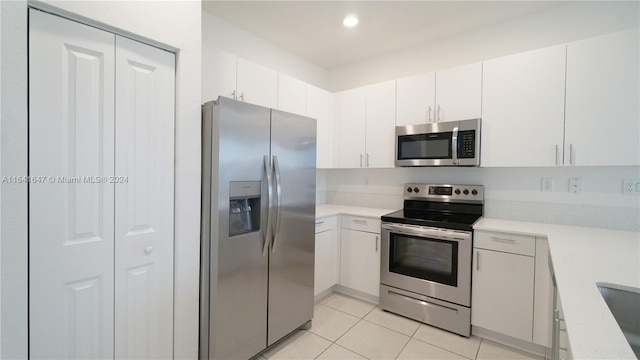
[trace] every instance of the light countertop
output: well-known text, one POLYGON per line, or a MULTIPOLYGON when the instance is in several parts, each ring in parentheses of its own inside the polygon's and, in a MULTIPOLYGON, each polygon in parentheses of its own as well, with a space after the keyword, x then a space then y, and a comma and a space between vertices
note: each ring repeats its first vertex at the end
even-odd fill
POLYGON ((479 230, 498 231, 547 237, 565 320, 571 351, 575 359, 637 359, 597 288, 596 282, 606 282, 640 288, 640 233, 581 227, 526 222, 487 218, 483 218, 474 225, 474 229, 479 230))
POLYGON ((351 215, 367 217, 374 218, 380 218, 381 216, 398 210, 399 209, 382 209, 362 207, 358 207, 342 205, 330 204, 322 204, 316 206, 316 217, 317 219, 329 216, 340 215, 351 215))

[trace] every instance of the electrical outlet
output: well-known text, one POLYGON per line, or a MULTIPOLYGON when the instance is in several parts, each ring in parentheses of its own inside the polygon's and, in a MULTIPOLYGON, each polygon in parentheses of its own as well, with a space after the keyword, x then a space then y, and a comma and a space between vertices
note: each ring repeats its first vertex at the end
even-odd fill
POLYGON ((573 177, 569 178, 569 192, 572 193, 578 193, 582 191, 582 179, 579 177, 573 177))
POLYGON ((546 192, 553 191, 553 178, 551 177, 544 177, 542 178, 541 179, 541 191, 546 192))
POLYGON ((623 181, 623 188, 622 190, 623 194, 628 195, 636 195, 640 194, 640 179, 626 179, 624 180, 623 181))

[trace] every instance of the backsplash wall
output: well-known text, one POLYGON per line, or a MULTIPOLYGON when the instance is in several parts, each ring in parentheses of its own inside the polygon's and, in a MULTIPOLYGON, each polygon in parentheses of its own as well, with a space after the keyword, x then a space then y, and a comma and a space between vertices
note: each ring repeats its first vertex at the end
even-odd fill
POLYGON ((476 184, 485 186, 485 216, 499 218, 518 220, 634 231, 640 231, 640 195, 622 195, 622 179, 640 179, 640 167, 574 167, 540 168, 403 168, 381 169, 338 169, 318 170, 317 181, 317 204, 327 203, 398 210, 402 207, 404 184, 408 182, 446 184, 476 184), (582 181, 582 193, 568 193, 568 177, 580 177, 582 181), (553 191, 541 192, 541 177, 553 177, 553 191))

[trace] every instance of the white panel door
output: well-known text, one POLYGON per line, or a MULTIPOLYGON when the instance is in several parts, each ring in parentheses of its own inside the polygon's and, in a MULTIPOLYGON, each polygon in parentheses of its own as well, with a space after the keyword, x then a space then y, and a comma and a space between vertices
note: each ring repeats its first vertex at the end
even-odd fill
POLYGON ((306 95, 307 85, 302 81, 282 73, 278 73, 278 93, 277 91, 278 99, 277 108, 280 110, 300 115, 305 115, 306 111, 307 93, 306 95))
POLYGON ((474 63, 436 72, 436 107, 435 112, 436 122, 440 122, 480 118, 481 114, 482 84, 482 63, 474 63))
POLYGON ((397 80, 396 103, 396 126, 424 124, 434 122, 435 116, 434 112, 435 96, 435 73, 429 73, 408 77, 397 80))
POLYGON ((173 267, 174 231, 173 227, 174 191, 174 87, 175 57, 173 53, 118 36, 116 43, 116 179, 122 182, 115 185, 116 216, 115 221, 115 352, 116 358, 129 359, 137 358, 156 359, 172 357, 173 333, 173 267))
POLYGON ((30 358, 97 359, 113 357, 114 257, 114 184, 95 180, 114 176, 114 35, 100 30, 32 9, 29 13, 29 175, 44 176, 44 182, 32 182, 29 186, 29 318, 30 358))
POLYGON ((483 67, 483 79, 481 163, 482 167, 500 167, 549 166, 562 165, 562 153, 564 130, 564 106, 566 45, 561 45, 485 61, 483 67))
POLYGON ((533 325, 534 257, 506 253, 476 248, 472 282, 472 324, 493 331, 530 342, 532 341, 533 325))
POLYGON ((334 93, 334 119, 335 123, 338 128, 338 154, 336 156, 339 168, 359 168, 364 167, 365 145, 365 134, 366 92, 364 87, 362 87, 334 93))
POLYGON ((317 168, 329 168, 333 167, 332 156, 333 133, 332 118, 332 94, 325 90, 311 85, 307 85, 307 97, 306 116, 316 119, 317 123, 317 155, 316 164, 317 168))
POLYGON ((331 229, 315 234, 315 251, 314 282, 314 297, 336 284, 335 277, 335 271, 333 270, 336 266, 336 251, 334 241, 336 229, 331 229))
POLYGON ((396 83, 395 80, 372 85, 366 87, 366 146, 365 167, 376 168, 393 168, 395 165, 395 119, 396 111, 395 104, 396 83))
POLYGON ((237 83, 236 98, 238 100, 270 108, 277 108, 278 73, 274 70, 238 57, 237 66, 237 83))
POLYGON ((629 30, 567 44, 565 165, 590 166, 617 166, 640 165, 640 109, 638 105, 640 97, 640 65, 639 49, 640 43, 638 27, 629 30))

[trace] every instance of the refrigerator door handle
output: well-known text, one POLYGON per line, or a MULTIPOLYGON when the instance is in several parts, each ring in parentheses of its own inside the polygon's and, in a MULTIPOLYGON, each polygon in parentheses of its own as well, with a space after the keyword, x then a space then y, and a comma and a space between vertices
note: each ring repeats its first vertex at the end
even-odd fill
POLYGON ((276 210, 275 223, 271 248, 272 253, 275 248, 277 238, 279 233, 281 221, 282 203, 282 195, 281 180, 279 163, 277 155, 273 155, 273 164, 275 177, 276 199, 276 210))
POLYGON ((263 232, 264 236, 263 247, 262 252, 263 256, 267 256, 269 245, 271 241, 270 235, 271 213, 271 206, 273 195, 273 188, 272 183, 271 168, 268 155, 264 155, 264 165, 265 175, 267 183, 267 196, 266 200, 267 218, 265 225, 265 228, 263 232))

